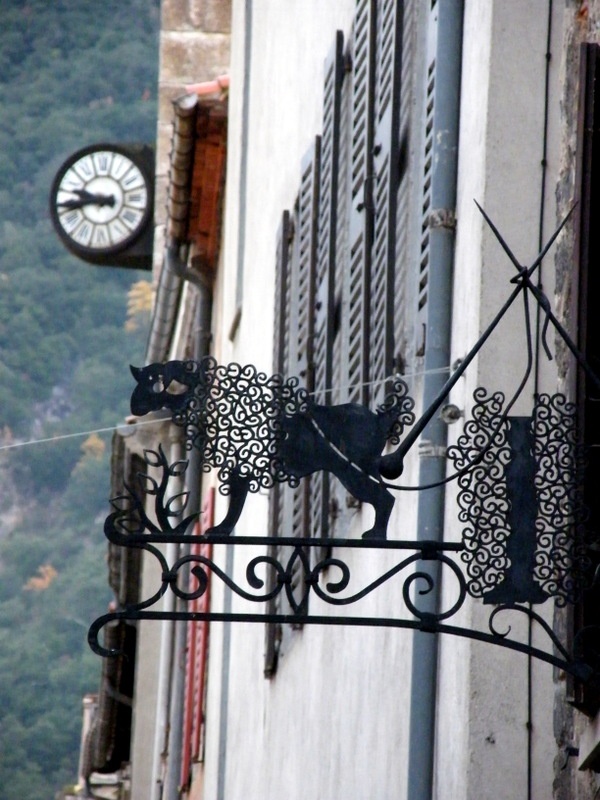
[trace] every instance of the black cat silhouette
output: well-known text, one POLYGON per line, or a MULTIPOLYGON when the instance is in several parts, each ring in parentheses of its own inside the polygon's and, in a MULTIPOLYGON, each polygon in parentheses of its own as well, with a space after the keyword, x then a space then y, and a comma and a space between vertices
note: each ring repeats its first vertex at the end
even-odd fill
POLYGON ((187 447, 201 450, 204 469, 217 468, 222 492, 230 497, 229 509, 222 522, 208 531, 209 535, 226 535, 231 533, 241 514, 248 493, 283 482, 296 486, 301 478, 318 471, 327 471, 335 475, 349 492, 358 500, 372 505, 375 511, 374 526, 363 534, 363 538, 385 539, 394 498, 381 481, 380 467, 386 442, 398 443, 405 426, 414 423, 413 400, 408 396, 406 384, 399 378, 393 378, 393 390, 375 412, 357 403, 327 406, 314 403, 307 391, 298 386, 298 379, 260 373, 253 367, 236 364, 220 365, 210 356, 198 361, 173 361, 130 369, 137 383, 131 398, 131 412, 138 416, 163 408, 172 410, 174 423, 186 429, 187 447))

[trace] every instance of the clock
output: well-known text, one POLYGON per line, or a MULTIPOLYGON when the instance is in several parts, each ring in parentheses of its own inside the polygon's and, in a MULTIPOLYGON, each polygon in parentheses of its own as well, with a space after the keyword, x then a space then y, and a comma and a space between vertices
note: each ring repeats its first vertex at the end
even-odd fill
POLYGON ((50 211, 54 227, 67 248, 76 255, 94 263, 111 263, 110 256, 126 252, 150 226, 152 211, 151 153, 148 148, 107 144, 98 144, 79 150, 64 162, 53 181, 50 196, 50 211))

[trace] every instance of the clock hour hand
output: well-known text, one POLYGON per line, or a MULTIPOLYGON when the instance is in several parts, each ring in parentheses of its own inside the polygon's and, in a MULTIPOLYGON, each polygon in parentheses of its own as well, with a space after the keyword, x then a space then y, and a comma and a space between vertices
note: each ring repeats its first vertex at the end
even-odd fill
POLYGON ((72 192, 78 197, 76 198, 71 198, 58 204, 59 208, 78 209, 87 205, 110 206, 114 206, 116 201, 114 195, 93 194, 84 189, 77 189, 72 192))

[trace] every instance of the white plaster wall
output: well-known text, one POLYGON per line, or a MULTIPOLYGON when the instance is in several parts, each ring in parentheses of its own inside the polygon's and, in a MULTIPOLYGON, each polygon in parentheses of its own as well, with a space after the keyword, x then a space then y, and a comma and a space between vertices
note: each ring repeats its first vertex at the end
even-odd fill
MULTIPOLYGON (((157 775, 153 770, 153 753, 156 734, 164 735, 164 720, 160 721, 166 705, 164 697, 167 686, 161 685, 159 656, 162 641, 166 633, 165 626, 159 623, 138 623, 131 749, 131 800, 148 800, 153 796, 157 775)), ((155 425, 140 426, 127 432, 127 447, 140 457, 146 448, 155 448, 157 440, 167 443, 172 437, 171 425, 156 421, 155 425)), ((152 596, 160 585, 161 570, 157 559, 143 553, 139 597, 146 598, 152 596)))
MULTIPOLYGON (((243 798, 247 800, 367 798, 394 799, 405 795, 411 643, 409 632, 309 626, 290 635, 273 680, 263 679, 264 625, 232 625, 228 684, 222 683, 223 626, 212 625, 205 786, 206 800, 243 798), (224 695, 228 701, 225 780, 218 775, 225 753, 219 749, 224 695)), ((301 158, 321 131, 323 67, 338 28, 349 34, 355 0, 255 0, 253 7, 253 35, 248 136, 243 142, 241 127, 244 3, 234 3, 232 42, 229 145, 223 283, 219 358, 254 364, 267 371, 271 368, 274 264, 276 233, 284 209, 292 207, 299 184, 301 158), (226 338, 235 314, 240 195, 240 158, 241 146, 248 145, 246 222, 241 319, 233 343, 226 338)), ((267 496, 252 496, 236 531, 251 534, 266 532, 267 496)), ((408 534, 416 528, 412 500, 404 510, 399 503, 392 523, 408 534)), ((367 610, 386 614, 384 598, 364 603, 367 610)), ((379 557, 364 566, 372 577, 385 569, 379 557)), ((357 513, 352 534, 358 536, 369 525, 357 513)), ((214 608, 223 602, 216 587, 214 608)), ((237 564, 239 582, 244 583, 241 564, 237 564)))
MULTIPOLYGON (((517 273, 472 202, 475 198, 492 218, 519 260, 528 265, 537 255, 542 173, 547 2, 514 0, 467 0, 465 8, 458 200, 453 343, 454 357, 461 357, 488 324, 514 287, 508 281, 517 273)), ((511 800, 527 797, 527 660, 524 655, 468 640, 443 639, 441 644, 436 761, 436 797, 445 800, 489 798, 511 800)), ((525 365, 522 301, 518 300, 463 381, 456 388, 452 400, 462 408, 470 408, 473 389, 480 384, 490 390, 516 388, 525 365)), ((552 721, 553 673, 550 665, 532 663, 533 699, 532 797, 545 799, 552 796, 554 746, 552 721)), ((549 142, 543 238, 547 239, 554 230, 556 213, 554 195, 558 175, 559 91, 563 7, 554 3, 549 120, 549 142)), ((454 510, 456 489, 450 486, 447 497, 447 538, 460 539, 461 529, 454 510)), ((475 602, 464 612, 472 625, 485 629, 490 607, 475 602)), ((542 357, 540 387, 555 391, 556 379, 553 367, 542 357)), ((550 298, 553 294, 553 263, 551 254, 544 262, 543 285, 550 298)), ((527 413, 534 385, 529 381, 524 400, 512 413, 527 413)), ((551 602, 535 608, 551 622, 551 602)), ((452 441, 461 433, 462 423, 451 428, 452 441)), ((520 627, 511 619, 515 635, 520 627)))
MULTIPOLYGON (((234 625, 229 630, 231 653, 227 678, 223 681, 224 626, 211 625, 205 800, 305 800, 395 800, 406 797, 411 636, 404 631, 308 627, 292 634, 273 680, 263 680, 264 626, 234 625), (218 740, 226 733, 226 749, 218 740)), ((249 130, 242 133, 244 2, 237 1, 233 12, 229 147, 222 282, 219 288, 218 358, 253 363, 268 372, 271 362, 275 237, 283 208, 291 208, 299 182, 301 158, 321 128, 323 63, 338 27, 348 32, 355 4, 350 0, 254 0, 249 130), (241 319, 232 341, 228 337, 236 312, 240 210, 244 201, 246 214, 241 319), (249 147, 246 197, 240 196, 240 162, 243 147, 249 147)), ((519 259, 528 262, 537 254, 540 189, 547 3, 542 0, 465 0, 465 14, 453 345, 454 357, 463 356, 512 288, 508 281, 516 273, 473 204, 475 197, 492 216, 519 259)), ((436 800, 518 800, 526 796, 526 658, 518 654, 456 638, 441 638, 435 792, 436 800)), ((453 394, 453 402, 467 408, 475 386, 509 389, 523 361, 519 306, 453 394), (506 360, 507 348, 516 360, 506 360)), ((533 797, 543 800, 552 794, 552 668, 543 664, 533 666, 533 797)), ((557 76, 560 62, 561 4, 555 4, 548 166, 544 236, 554 229, 554 191, 557 172, 557 76)), ((267 497, 251 497, 238 528, 239 533, 256 534, 267 529, 267 497)), ((391 523, 408 536, 415 528, 414 505, 398 503, 391 523)), ((461 531, 455 516, 455 491, 448 489, 447 539, 459 540, 461 531)), ((456 622, 483 626, 489 609, 471 603, 456 622)), ((544 269, 544 287, 552 295, 552 258, 544 269)), ((222 594, 216 581, 212 607, 222 609, 222 594)), ((373 613, 384 608, 382 597, 365 603, 373 613)), ((552 367, 544 364, 543 383, 552 386, 552 367)), ((376 574, 378 558, 365 567, 376 574)), ((460 423, 450 430, 454 438, 460 433, 460 423)), ((354 534, 358 536, 361 520, 356 519, 354 534)))

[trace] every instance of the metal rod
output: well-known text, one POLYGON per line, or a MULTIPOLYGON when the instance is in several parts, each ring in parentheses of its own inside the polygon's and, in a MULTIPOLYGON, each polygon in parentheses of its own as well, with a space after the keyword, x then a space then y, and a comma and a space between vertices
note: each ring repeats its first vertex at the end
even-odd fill
MULTIPOLYGON (((577 661, 569 661, 554 654, 535 647, 531 648, 525 643, 502 636, 477 630, 473 630, 430 620, 411 620, 387 618, 361 617, 340 617, 320 615, 268 614, 232 612, 173 612, 172 618, 177 621, 208 621, 212 622, 262 624, 268 623, 302 625, 365 627, 409 629, 423 633, 442 634, 449 634, 503 647, 526 655, 530 654, 537 659, 563 670, 583 680, 590 676, 591 668, 577 661)), ((118 653, 104 652, 97 642, 97 634, 105 624, 116 619, 123 620, 163 620, 166 612, 145 611, 123 611, 107 614, 97 620, 92 627, 88 640, 93 650, 102 655, 115 655, 118 653)))
MULTIPOLYGON (((381 473, 384 478, 393 479, 401 474, 405 457, 423 431, 443 404, 449 394, 496 328, 521 292, 527 287, 536 295, 536 287, 528 280, 537 268, 572 214, 574 206, 569 212, 531 266, 525 270, 515 258, 492 222, 482 208, 477 204, 481 212, 505 251, 521 272, 517 285, 479 339, 462 360, 460 364, 444 384, 438 393, 405 438, 397 450, 382 459, 381 473)), ((583 368, 594 377, 595 382, 600 386, 600 381, 591 371, 589 367, 558 321, 550 310, 549 317, 569 348, 583 368)))

